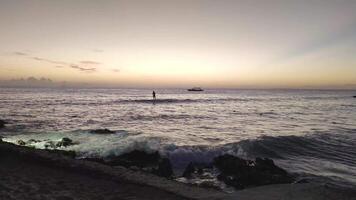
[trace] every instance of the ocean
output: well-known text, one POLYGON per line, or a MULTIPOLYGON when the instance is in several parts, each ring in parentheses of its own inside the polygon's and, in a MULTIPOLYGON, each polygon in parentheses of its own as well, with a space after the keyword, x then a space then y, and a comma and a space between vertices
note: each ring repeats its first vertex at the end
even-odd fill
POLYGON ((0 131, 0 135, 5 141, 14 142, 21 140, 27 141, 31 139, 42 140, 32 145, 38 148, 44 148, 44 141, 58 141, 67 136, 78 144, 60 149, 76 151, 79 158, 88 157, 105 157, 122 154, 136 149, 149 152, 158 151, 169 158, 175 170, 182 171, 189 162, 211 162, 214 157, 227 153, 245 158, 266 157, 273 159, 275 163, 290 172, 317 182, 321 182, 343 187, 356 187, 356 97, 356 91, 328 90, 240 90, 208 89, 202 92, 189 92, 185 89, 156 89, 157 100, 152 102, 152 89, 57 89, 53 88, 41 89, 27 88, 29 89, 0 88, 0 119, 10 123, 0 131), (104 128, 115 131, 115 134, 94 134, 89 131, 104 128))

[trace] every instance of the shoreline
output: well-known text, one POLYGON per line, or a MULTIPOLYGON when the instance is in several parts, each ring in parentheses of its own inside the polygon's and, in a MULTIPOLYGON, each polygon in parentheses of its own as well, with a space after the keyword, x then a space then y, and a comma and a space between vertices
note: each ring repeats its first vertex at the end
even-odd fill
POLYGON ((241 190, 230 194, 215 190, 193 186, 178 182, 140 171, 133 171, 124 167, 118 166, 113 167, 98 163, 85 160, 78 160, 71 157, 60 151, 51 151, 31 148, 0 141, 0 174, 2 178, 0 181, 0 199, 79 199, 83 198, 90 199, 95 199, 99 196, 105 199, 153 199, 157 198, 166 199, 240 199, 244 200, 253 199, 335 199, 340 199, 351 200, 356 195, 356 191, 331 188, 327 186, 306 183, 304 184, 283 184, 262 186, 241 190), (76 193, 77 189, 81 189, 81 193, 76 193), (26 198, 30 194, 34 196, 30 198, 26 198))

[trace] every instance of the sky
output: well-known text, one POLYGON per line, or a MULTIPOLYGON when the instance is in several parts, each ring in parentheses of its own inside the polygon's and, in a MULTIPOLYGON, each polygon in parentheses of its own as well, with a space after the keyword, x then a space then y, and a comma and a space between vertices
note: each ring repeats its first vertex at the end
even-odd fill
POLYGON ((191 87, 195 86, 237 88, 326 88, 356 88, 356 0, 267 0, 140 0, 129 0, 125 1, 113 0, 0 0, 0 80, 20 79, 29 77, 48 78, 56 82, 85 83, 98 86, 123 87, 191 87))

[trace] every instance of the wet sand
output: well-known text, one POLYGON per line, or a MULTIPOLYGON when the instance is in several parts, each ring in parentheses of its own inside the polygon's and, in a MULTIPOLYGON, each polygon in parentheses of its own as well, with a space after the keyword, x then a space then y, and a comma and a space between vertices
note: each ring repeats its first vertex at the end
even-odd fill
POLYGON ((231 194, 227 194, 219 191, 202 188, 194 187, 142 172, 132 171, 123 167, 112 167, 93 162, 81 160, 76 160, 60 153, 56 153, 0 142, 0 199, 8 200, 15 199, 22 199, 26 200, 35 199, 65 200, 78 199, 88 200, 93 199, 110 199, 108 200, 121 199, 239 199, 243 200, 262 199, 288 199, 303 200, 314 199, 318 200, 327 199, 337 200, 341 199, 350 200, 355 199, 356 195, 355 191, 338 190, 319 185, 307 184, 293 184, 273 185, 247 189, 231 194))

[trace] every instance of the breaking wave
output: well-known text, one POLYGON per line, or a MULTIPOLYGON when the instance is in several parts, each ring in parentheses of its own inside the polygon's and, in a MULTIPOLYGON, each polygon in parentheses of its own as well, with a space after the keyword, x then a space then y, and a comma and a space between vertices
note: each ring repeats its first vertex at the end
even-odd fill
POLYGON ((41 141, 32 145, 38 148, 44 148, 44 142, 49 141, 58 141, 64 137, 69 137, 78 144, 66 147, 60 147, 64 150, 71 150, 76 151, 79 158, 88 157, 102 157, 117 156, 135 150, 140 150, 148 152, 158 151, 164 156, 168 157, 171 161, 174 168, 179 171, 183 170, 190 162, 207 163, 212 162, 214 157, 225 154, 229 154, 245 158, 265 157, 272 158, 277 164, 291 172, 299 174, 310 175, 326 178, 338 185, 346 186, 351 184, 356 187, 356 146, 352 145, 356 143, 356 129, 347 129, 341 134, 315 133, 315 134, 300 136, 263 136, 256 139, 243 140, 238 142, 221 145, 211 146, 204 145, 192 146, 178 146, 168 142, 163 137, 151 137, 137 133, 136 134, 121 130, 116 131, 114 134, 100 135, 102 134, 90 134, 90 130, 82 131, 75 131, 68 133, 50 133, 18 135, 2 139, 14 143, 20 139, 26 141, 34 139, 41 141))

